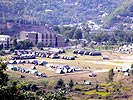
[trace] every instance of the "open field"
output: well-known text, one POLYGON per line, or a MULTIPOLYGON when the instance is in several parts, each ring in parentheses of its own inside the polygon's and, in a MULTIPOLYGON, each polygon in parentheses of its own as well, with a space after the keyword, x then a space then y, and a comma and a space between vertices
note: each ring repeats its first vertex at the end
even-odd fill
MULTIPOLYGON (((38 71, 42 73, 47 73, 45 74, 49 77, 47 78, 53 78, 51 79, 58 78, 62 78, 66 80, 66 79, 71 80, 69 79, 74 79, 76 81, 76 78, 77 80, 78 81, 80 81, 80 77, 83 80, 88 78, 89 77, 88 74, 90 70, 93 71, 101 72, 99 71, 100 69, 102 73, 103 72, 109 72, 107 71, 111 68, 114 68, 114 70, 117 66, 117 68, 124 67, 130 67, 133 62, 133 55, 125 54, 116 53, 110 52, 102 52, 103 55, 107 55, 109 58, 109 60, 103 60, 102 56, 91 56, 83 55, 85 56, 77 55, 72 53, 72 50, 67 51, 65 54, 60 54, 61 57, 62 55, 69 56, 76 56, 78 57, 74 60, 55 59, 47 58, 42 58, 38 57, 39 62, 44 61, 46 61, 51 64, 57 64, 61 65, 60 64, 72 66, 77 66, 83 69, 83 71, 79 72, 70 73, 64 74, 56 74, 55 71, 57 69, 52 69, 44 67, 46 66, 41 66, 37 65, 36 67, 38 71), (90 69, 87 68, 91 67, 90 68, 90 69), (79 77, 77 78, 75 77, 79 77)), ((19 66, 25 68, 30 68, 30 67, 35 65, 31 64, 19 64, 16 66, 19 66)), ((26 74, 27 77, 31 76, 30 78, 36 77, 35 76, 28 74, 26 74)), ((37 79, 41 79, 39 78, 34 78, 37 79)), ((17 72, 20 74, 22 73, 17 72)), ((9 55, 8 56, 9 58, 9 55)))
MULTIPOLYGON (((125 68, 126 67, 130 68, 132 63, 133 63, 133 55, 128 54, 124 54, 109 52, 105 51, 101 53, 104 55, 107 55, 109 58, 109 60, 104 60, 102 56, 92 56, 82 55, 84 56, 73 54, 71 49, 64 54, 60 54, 60 56, 64 55, 65 56, 76 56, 78 57, 74 60, 55 59, 47 58, 43 58, 39 57, 35 58, 40 62, 42 61, 46 61, 50 64, 60 64, 72 66, 77 66, 81 68, 82 70, 82 71, 70 73, 60 74, 55 74, 56 68, 49 68, 45 66, 43 66, 37 65, 36 67, 39 72, 44 73, 48 76, 47 78, 43 78, 27 73, 20 73, 22 72, 8 70, 7 73, 9 74, 9 78, 11 79, 18 80, 24 82, 30 82, 40 84, 47 82, 47 88, 45 88, 45 91, 50 91, 50 90, 54 91, 54 87, 56 84, 58 80, 62 78, 65 83, 68 84, 71 79, 75 82, 73 83, 77 83, 80 85, 74 86, 73 92, 70 93, 70 96, 76 100, 80 100, 86 98, 91 98, 90 96, 86 95, 82 95, 82 93, 87 93, 85 94, 94 93, 92 92, 96 93, 94 90, 90 92, 89 93, 90 90, 89 89, 93 88, 97 84, 107 84, 106 79, 107 76, 108 78, 108 73, 109 69, 114 68, 114 69, 123 67, 125 68), (89 72, 92 71, 96 72, 97 76, 95 77, 89 77, 89 72), (92 82, 93 85, 84 85, 84 80, 92 82), (75 88, 77 88, 81 89, 81 93, 80 91, 76 91, 75 88), (25 76, 25 78, 20 78, 21 74, 25 76), (88 91, 88 92, 84 92, 84 91, 88 91)), ((133 81, 131 77, 126 77, 121 73, 115 72, 114 81, 117 82, 122 82, 122 89, 121 87, 122 94, 121 96, 125 95, 123 94, 128 94, 130 97, 131 98, 133 97, 132 93, 133 88, 131 84, 132 84, 133 81), (128 89, 128 91, 126 90, 122 90, 124 89, 128 89)), ((16 64, 13 66, 19 66, 23 68, 30 68, 35 65, 31 64, 16 64)), ((113 87, 101 87, 105 89, 99 91, 103 91, 104 90, 106 94, 106 88, 108 88, 109 89, 113 87)), ((9 55, 5 57, 2 58, 5 59, 9 59, 7 58, 11 56, 9 55)), ((114 97, 113 92, 109 92, 112 93, 110 97, 114 97)), ((126 100, 121 97, 120 96, 121 100, 126 100)), ((88 99, 86 100, 90 100, 92 99, 88 99)))

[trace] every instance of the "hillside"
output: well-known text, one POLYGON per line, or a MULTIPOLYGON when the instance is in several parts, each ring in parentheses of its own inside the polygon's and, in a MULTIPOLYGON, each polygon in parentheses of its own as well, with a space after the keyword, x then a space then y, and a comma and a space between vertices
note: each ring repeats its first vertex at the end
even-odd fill
POLYGON ((98 23, 102 20, 102 16, 105 16, 109 14, 115 9, 119 6, 121 5, 121 4, 124 0, 83 0, 31 0, 12 0, 14 1, 8 0, 1 0, 0 3, 0 18, 2 21, 11 20, 13 19, 14 20, 18 23, 33 24, 43 24, 48 23, 53 25, 65 24, 78 23, 85 22, 89 20, 93 20, 98 23))
POLYGON ((106 21, 107 28, 108 26, 110 28, 111 27, 115 29, 124 30, 133 30, 133 24, 132 26, 133 20, 133 0, 126 0, 122 5, 109 15, 108 19, 106 21))

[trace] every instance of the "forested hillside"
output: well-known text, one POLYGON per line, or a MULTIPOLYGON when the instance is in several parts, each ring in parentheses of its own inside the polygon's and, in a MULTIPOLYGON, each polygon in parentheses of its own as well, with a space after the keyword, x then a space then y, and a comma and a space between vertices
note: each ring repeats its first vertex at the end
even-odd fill
POLYGON ((106 25, 110 28, 110 27, 122 30, 133 30, 133 25, 132 27, 133 19, 133 0, 126 0, 122 5, 109 15, 109 16, 106 21, 106 25))
POLYGON ((60 24, 65 24, 85 22, 88 20, 93 20, 97 22, 100 22, 102 17, 101 16, 105 14, 109 14, 120 5, 124 0, 83 0, 0 0, 0 19, 3 21, 14 19, 17 23, 34 24, 45 24, 45 23, 57 25, 60 24))

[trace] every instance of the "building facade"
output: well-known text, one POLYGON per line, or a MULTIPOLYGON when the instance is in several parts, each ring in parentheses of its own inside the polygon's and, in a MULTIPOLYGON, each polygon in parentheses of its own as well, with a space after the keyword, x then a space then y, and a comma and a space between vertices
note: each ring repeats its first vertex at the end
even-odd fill
POLYGON ((11 38, 9 35, 0 35, 0 45, 3 45, 4 48, 9 48, 11 43, 10 44, 11 38))
POLYGON ((29 39, 33 44, 34 45, 35 45, 40 42, 42 42, 46 48, 48 46, 53 47, 64 47, 65 45, 65 37, 61 35, 50 32, 41 33, 32 31, 28 32, 29 31, 21 31, 20 34, 20 40, 24 40, 29 39))

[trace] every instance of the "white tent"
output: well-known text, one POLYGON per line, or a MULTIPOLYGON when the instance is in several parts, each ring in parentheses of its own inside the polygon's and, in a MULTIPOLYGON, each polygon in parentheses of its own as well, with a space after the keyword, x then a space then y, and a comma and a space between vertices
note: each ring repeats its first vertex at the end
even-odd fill
POLYGON ((65 72, 62 71, 62 69, 57 69, 56 72, 57 74, 61 74, 65 72))
POLYGON ((30 74, 31 72, 31 74, 35 74, 39 72, 36 70, 31 70, 30 74))
POLYGON ((11 70, 13 67, 13 65, 9 64, 8 63, 7 68, 11 70))

